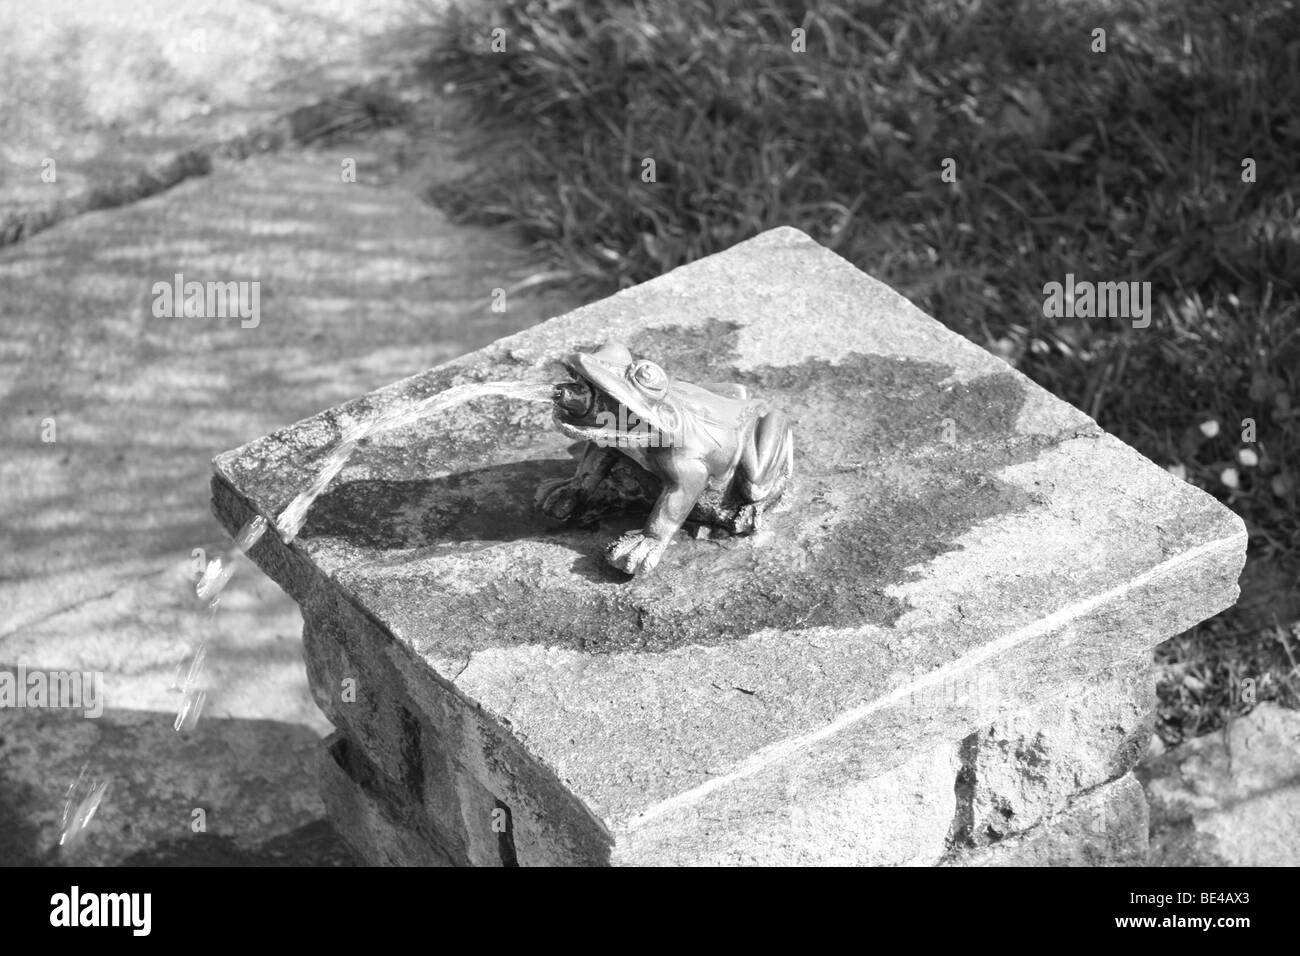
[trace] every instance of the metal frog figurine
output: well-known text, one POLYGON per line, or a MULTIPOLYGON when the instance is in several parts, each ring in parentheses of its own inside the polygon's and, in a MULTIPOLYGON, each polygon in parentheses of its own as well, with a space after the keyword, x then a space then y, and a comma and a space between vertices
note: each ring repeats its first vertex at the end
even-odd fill
POLYGON ((618 537, 605 549, 608 562, 631 576, 652 570, 658 563, 674 534, 688 521, 703 528, 741 534, 758 530, 763 514, 779 501, 791 478, 793 467, 793 434, 783 413, 750 396, 744 385, 715 383, 697 385, 673 379, 653 361, 635 360, 627 348, 614 342, 593 353, 572 353, 562 361, 573 380, 556 385, 553 394, 553 424, 564 435, 586 443, 575 476, 545 483, 537 490, 536 503, 548 516, 587 524, 612 511, 651 505, 645 527, 618 537))

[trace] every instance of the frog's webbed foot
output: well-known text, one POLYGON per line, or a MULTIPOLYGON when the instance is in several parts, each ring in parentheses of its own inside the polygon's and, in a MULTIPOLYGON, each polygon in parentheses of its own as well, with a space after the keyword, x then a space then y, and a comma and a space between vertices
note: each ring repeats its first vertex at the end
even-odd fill
POLYGON ((612 467, 618 457, 617 451, 588 442, 580 451, 578 467, 570 478, 547 480, 539 486, 534 498, 536 506, 545 514, 559 520, 580 523, 595 519, 602 510, 599 501, 602 497, 601 490, 612 467))
POLYGON ((583 509, 586 497, 582 481, 577 478, 548 480, 540 485, 535 495, 535 503, 542 512, 553 518, 567 520, 573 517, 583 509))
POLYGON ((609 563, 618 569, 632 575, 650 571, 659 563, 668 543, 648 535, 641 531, 630 531, 621 536, 610 544, 606 550, 606 556, 609 563))

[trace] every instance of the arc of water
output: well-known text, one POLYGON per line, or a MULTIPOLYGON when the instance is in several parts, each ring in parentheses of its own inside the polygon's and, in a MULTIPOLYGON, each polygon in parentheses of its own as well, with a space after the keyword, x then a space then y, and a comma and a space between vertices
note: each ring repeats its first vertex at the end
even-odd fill
POLYGON ((386 410, 367 421, 354 423, 344 428, 339 441, 331 448, 314 480, 281 511, 275 522, 278 533, 286 544, 291 543, 301 530, 310 507, 347 463, 360 441, 378 434, 411 424, 427 416, 478 397, 497 395, 533 402, 550 402, 552 386, 545 383, 493 381, 459 385, 420 400, 406 407, 398 406, 386 410))

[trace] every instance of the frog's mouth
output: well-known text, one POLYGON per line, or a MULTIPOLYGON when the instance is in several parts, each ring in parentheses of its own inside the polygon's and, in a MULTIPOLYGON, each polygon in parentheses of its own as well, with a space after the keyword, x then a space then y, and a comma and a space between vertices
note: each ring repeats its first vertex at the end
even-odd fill
POLYGON ((557 414, 573 425, 594 424, 597 407, 599 403, 597 391, 590 382, 576 374, 574 380, 557 384, 553 391, 553 403, 557 414))
POLYGON ((552 394, 554 424, 561 432, 572 439, 598 442, 613 445, 645 445, 650 441, 637 416, 577 371, 571 368, 572 380, 555 385, 552 394))

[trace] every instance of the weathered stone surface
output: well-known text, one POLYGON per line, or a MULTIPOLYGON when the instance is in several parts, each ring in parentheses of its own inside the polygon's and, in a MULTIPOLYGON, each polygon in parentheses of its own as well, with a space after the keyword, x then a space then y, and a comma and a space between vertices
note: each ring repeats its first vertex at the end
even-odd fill
POLYGON ((354 777, 422 832, 459 864, 499 865, 499 836, 493 828, 493 810, 504 809, 510 814, 515 855, 523 865, 558 865, 601 862, 608 857, 608 839, 598 822, 547 768, 539 767, 513 739, 477 710, 456 697, 426 685, 396 646, 373 646, 370 654, 351 653, 341 638, 365 627, 360 615, 339 597, 331 606, 324 597, 304 626, 310 684, 325 714, 346 734, 355 752, 347 752, 354 777), (341 691, 345 680, 355 681, 356 701, 347 701, 341 691))
POLYGON ((809 779, 787 778, 788 791, 770 794, 750 805, 733 802, 708 804, 688 826, 675 815, 622 835, 612 861, 625 865, 825 865, 930 866, 938 862, 946 852, 956 804, 953 784, 959 765, 956 744, 947 744, 913 757, 881 775, 857 780, 828 779, 819 783, 809 779))
POLYGON ((955 841, 968 846, 985 846, 1037 825, 1044 817, 1061 810, 1075 794, 1118 778, 1134 767, 1150 739, 1155 702, 1154 673, 1147 655, 1105 673, 1051 701, 1030 710, 1001 717, 961 743, 962 771, 958 778, 959 808, 955 841))
MULTIPOLYGON (((1232 603, 1246 534, 1237 517, 1103 432, 1091 421, 794 229, 778 230, 314 417, 217 459, 213 507, 232 532, 256 512, 273 517, 306 483, 346 423, 465 382, 550 378, 552 362, 565 352, 619 338, 687 380, 742 380, 786 410, 795 426, 797 486, 762 538, 677 542, 653 574, 627 582, 604 566, 600 549, 632 520, 592 530, 554 527, 531 508, 535 485, 572 469, 563 439, 548 428, 548 409, 490 397, 367 442, 314 508, 303 532, 289 547, 268 534, 250 555, 302 605, 308 621, 348 620, 332 637, 356 668, 383 654, 401 676, 420 718, 447 735, 445 750, 500 801, 532 797, 544 822, 555 793, 567 824, 550 835, 615 860, 645 857, 639 846, 708 846, 717 821, 771 818, 852 787, 961 739, 999 714, 1040 704, 1232 603), (997 689, 993 694, 942 694, 977 680, 997 689), (506 754, 507 774, 474 753, 506 754)), ((393 744, 374 742, 377 762, 395 762, 393 744)))
POLYGON ((1082 794, 1060 812, 1044 818, 1037 826, 1000 843, 957 855, 948 863, 965 866, 1129 866, 1146 864, 1148 848, 1148 810, 1142 786, 1129 774, 1082 794))
MULTIPOLYGON (((1076 793, 1122 777, 1131 767, 1149 734, 1152 687, 1150 662, 1144 659, 1080 686, 1024 713, 1007 714, 959 744, 944 744, 870 780, 830 781, 817 788, 791 789, 784 798, 754 807, 736 806, 692 829, 690 840, 675 826, 637 831, 616 853, 617 863, 736 865, 932 865, 970 848, 1009 840, 1069 807, 1076 793)), ((326 701, 333 718, 362 744, 339 740, 334 746, 351 757, 352 781, 327 773, 326 796, 340 786, 349 794, 344 815, 331 814, 357 852, 370 863, 416 862, 409 849, 394 857, 391 846, 404 847, 415 832, 430 846, 447 849, 453 862, 504 865, 500 838, 488 825, 496 804, 436 742, 445 735, 407 732, 402 719, 386 718, 391 734, 376 730, 386 724, 368 706, 354 707, 326 701), (353 805, 387 808, 367 812, 361 825, 353 805), (357 757, 362 750, 377 761, 373 766, 357 757)), ((333 659, 336 652, 309 630, 309 660, 333 659)), ((510 849, 509 858, 527 864, 540 858, 535 843, 510 849)), ((380 698, 391 710, 408 713, 418 708, 389 693, 380 698)), ((347 664, 331 673, 353 672, 375 680, 374 669, 347 664)), ((573 862, 573 855, 561 849, 550 854, 549 862, 573 862)), ((400 680, 390 678, 384 686, 400 686, 400 680)), ((330 767, 346 762, 337 755, 330 767)), ((988 694, 988 686, 969 690, 988 694)))
POLYGON ((454 859, 412 813, 402 814, 394 811, 403 804, 393 794, 385 792, 386 783, 366 762, 365 758, 343 735, 333 734, 327 741, 320 760, 320 779, 321 793, 335 828, 368 865, 411 866, 451 866, 468 861, 454 859))
POLYGON ((1175 866, 1300 866, 1300 714, 1264 702, 1245 717, 1233 720, 1223 731, 1197 738, 1144 763, 1139 772, 1150 801, 1152 820, 1152 864, 1175 866))
MULTIPOLYGON (((1123 663, 1030 709, 1000 712, 990 724, 959 743, 944 744, 870 779, 792 782, 783 799, 753 806, 735 804, 729 816, 712 817, 690 842, 683 839, 682 821, 638 831, 617 858, 621 862, 698 862, 723 865, 749 863, 875 865, 931 865, 966 850, 1007 840, 1068 809, 1077 794, 1120 778, 1134 767, 1150 735, 1154 691, 1151 661, 1145 656, 1123 663)), ((1004 697, 990 681, 978 681, 919 696, 913 706, 934 706, 948 699, 984 697, 994 705, 1004 697)))

